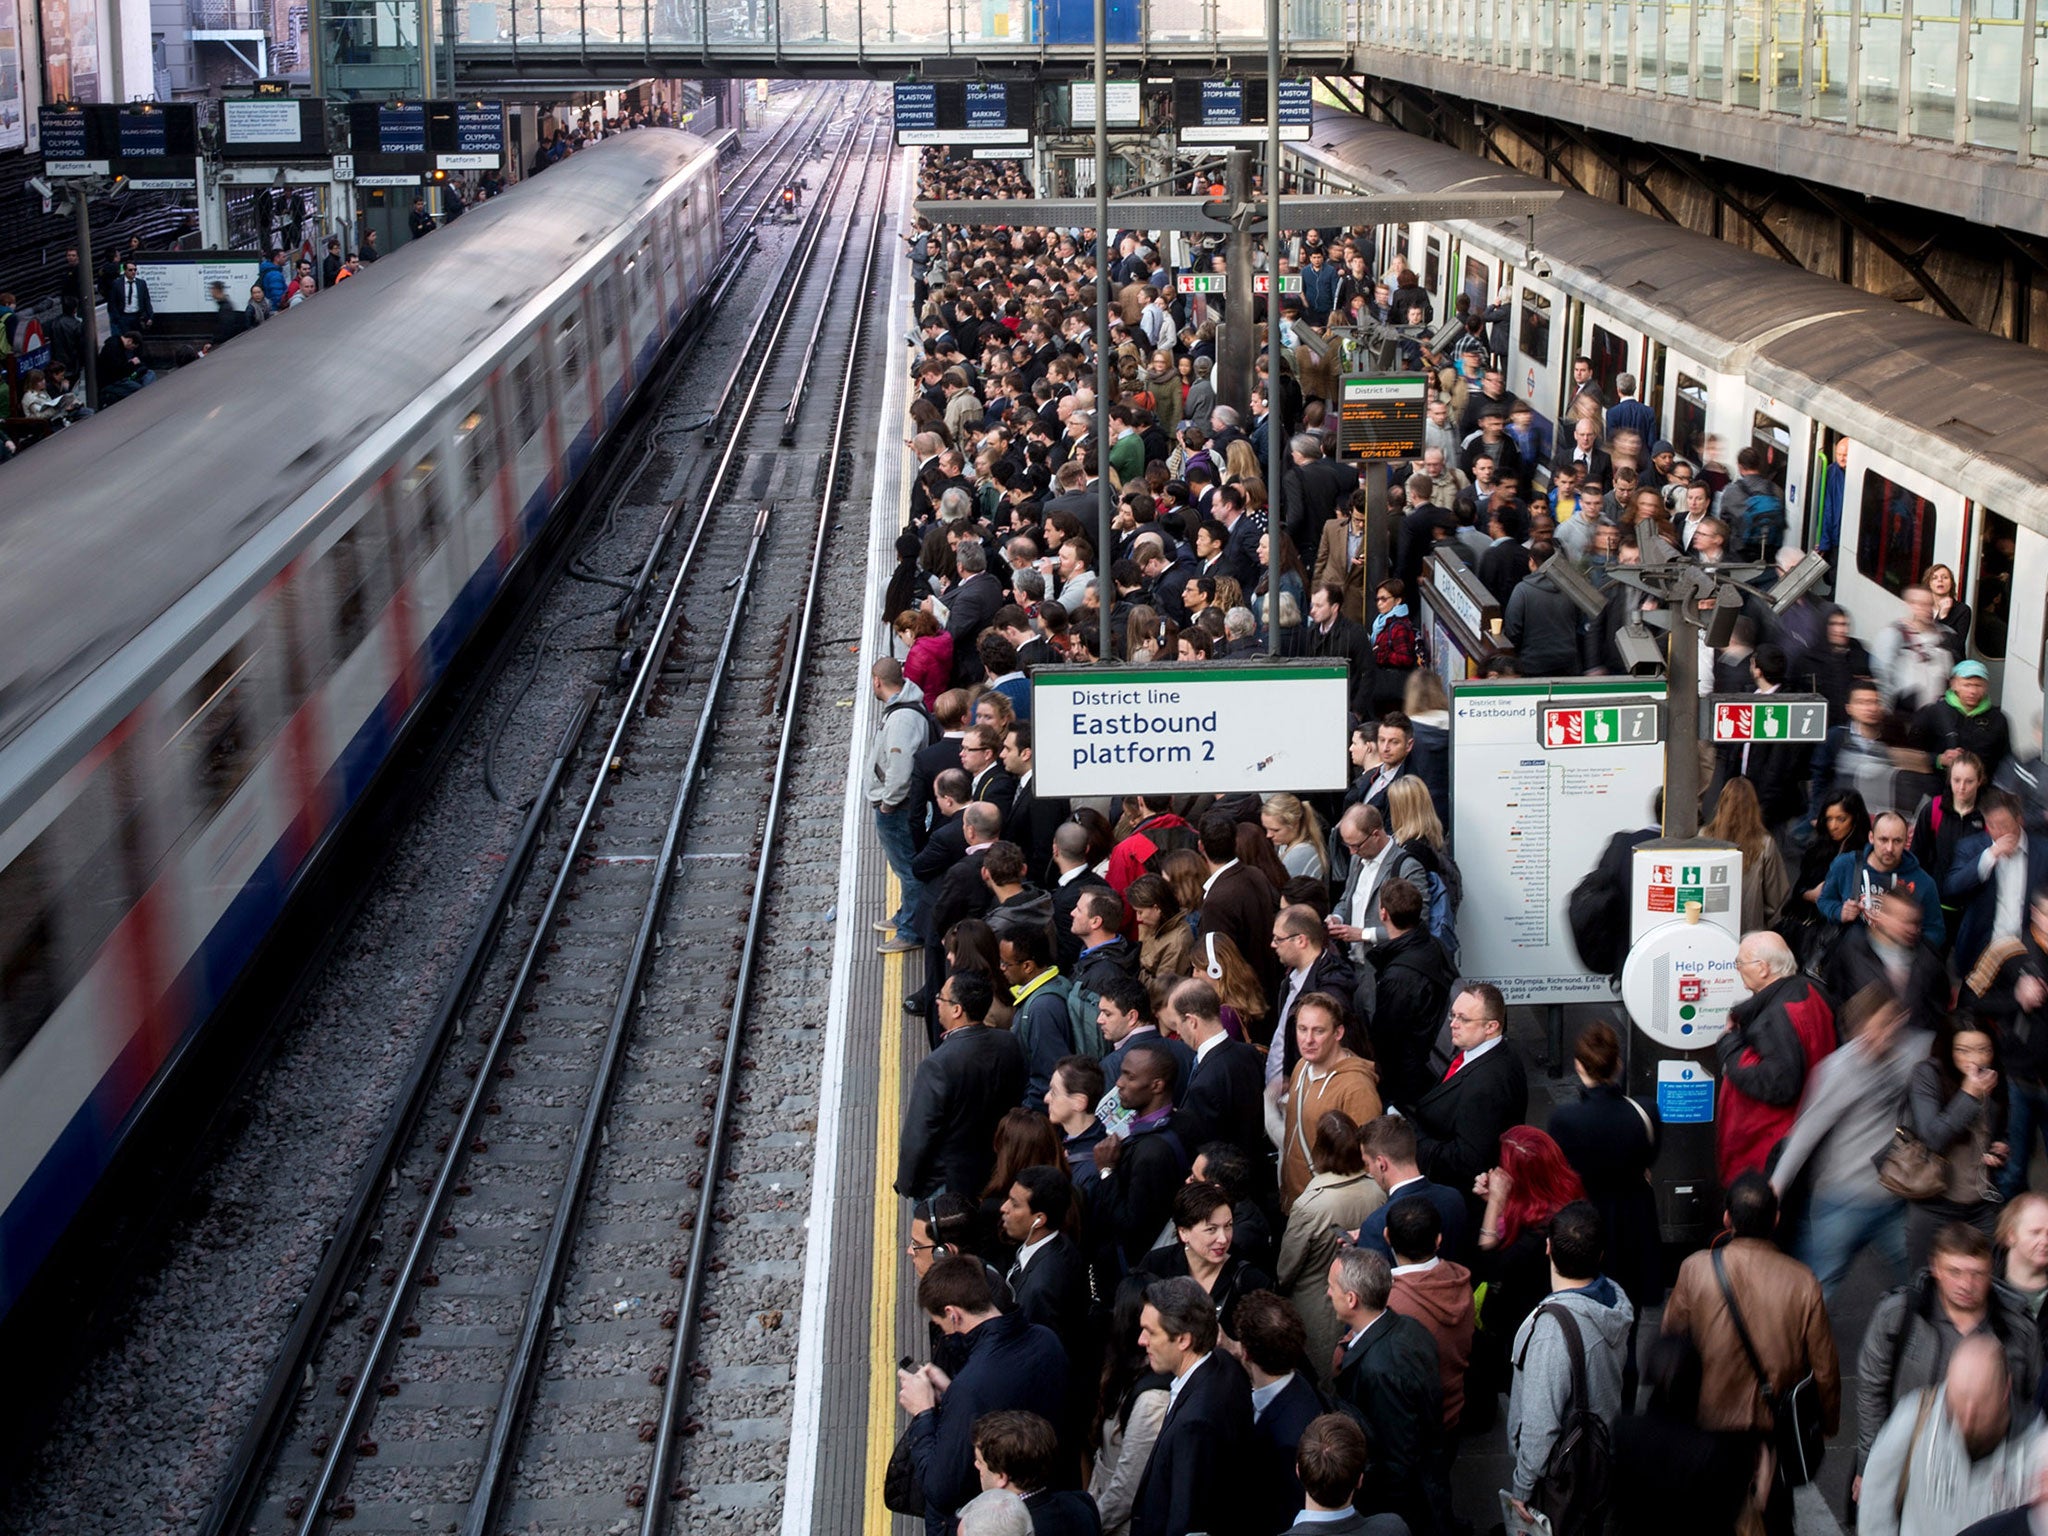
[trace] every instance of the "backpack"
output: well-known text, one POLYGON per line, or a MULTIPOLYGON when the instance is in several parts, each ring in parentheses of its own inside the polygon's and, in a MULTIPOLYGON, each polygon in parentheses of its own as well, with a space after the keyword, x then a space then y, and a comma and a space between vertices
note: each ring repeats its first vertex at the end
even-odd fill
POLYGON ((1567 920, 1581 963, 1592 973, 1611 975, 1619 972, 1624 955, 1624 942, 1629 926, 1626 895, 1604 864, 1594 867, 1572 890, 1567 901, 1567 920))
POLYGON ((1147 873, 1158 873, 1166 854, 1183 849, 1197 849, 1198 837, 1195 829, 1184 824, 1177 826, 1164 826, 1157 824, 1157 818, 1151 818, 1134 830, 1144 836, 1152 845, 1153 851, 1144 858, 1143 866, 1147 873))
POLYGON ((1099 993, 1071 982, 1067 998, 1072 1053, 1086 1055, 1099 1059, 1106 1054, 1108 1047, 1099 1028, 1099 993))
POLYGON ((942 736, 937 722, 920 701, 910 700, 899 700, 885 706, 883 713, 885 729, 888 716, 898 711, 913 710, 920 714, 925 726, 925 746, 934 745, 942 736))
POLYGON ((1412 840, 1401 849, 1423 867, 1425 875, 1423 894, 1425 898, 1428 929, 1455 965, 1459 943, 1455 924, 1457 911, 1462 899, 1461 885, 1455 867, 1426 843, 1412 840))
POLYGON ((1760 558, 1770 559, 1782 541, 1785 525, 1786 508, 1782 495, 1774 483, 1765 482, 1756 489, 1747 492, 1737 531, 1738 543, 1745 554, 1754 549, 1760 558))
MULTIPOLYGON (((1530 1509, 1547 1517, 1556 1536, 1603 1536, 1612 1529, 1613 1446, 1608 1422, 1591 1408, 1582 1335, 1570 1309, 1558 1304, 1545 1304, 1534 1315, 1555 1317, 1568 1351, 1572 1379, 1570 1405, 1529 1502, 1530 1509)), ((1533 1324, 1515 1368, 1521 1369, 1535 1331, 1533 1324)))

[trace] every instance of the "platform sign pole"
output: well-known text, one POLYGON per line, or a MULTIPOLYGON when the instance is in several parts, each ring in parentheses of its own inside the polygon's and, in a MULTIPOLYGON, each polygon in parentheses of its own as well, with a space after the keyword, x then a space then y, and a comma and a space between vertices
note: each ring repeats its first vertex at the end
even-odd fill
POLYGON ((1686 839, 1698 836, 1701 787, 1699 770, 1697 709, 1700 629, 1690 600, 1682 600, 1670 605, 1671 621, 1667 657, 1666 790, 1663 809, 1663 828, 1666 839, 1686 839))
POLYGON ((84 332, 83 358, 87 405, 96 412, 100 406, 97 372, 97 354, 100 342, 97 332, 97 296, 94 283, 94 268, 87 186, 79 182, 69 190, 75 212, 79 255, 79 279, 81 316, 84 332))
MULTIPOLYGON (((1267 86, 1267 268, 1270 290, 1265 304, 1268 333, 1267 438, 1266 476, 1271 507, 1280 507, 1280 470, 1287 447, 1284 436, 1280 311, 1281 280, 1279 254, 1284 240, 1281 224, 1280 98, 1280 0, 1266 0, 1267 86)), ((1269 516, 1267 540, 1267 652, 1277 657, 1279 643, 1280 541, 1287 536, 1279 516, 1269 516)))
POLYGON ((1108 437, 1111 375, 1108 346, 1108 302, 1110 287, 1107 98, 1107 0, 1094 0, 1095 49, 1094 58, 1096 102, 1094 132, 1096 217, 1095 348, 1096 397, 1091 428, 1095 457, 1098 533, 1098 661, 1105 665, 1113 663, 1112 630, 1114 549, 1108 437))

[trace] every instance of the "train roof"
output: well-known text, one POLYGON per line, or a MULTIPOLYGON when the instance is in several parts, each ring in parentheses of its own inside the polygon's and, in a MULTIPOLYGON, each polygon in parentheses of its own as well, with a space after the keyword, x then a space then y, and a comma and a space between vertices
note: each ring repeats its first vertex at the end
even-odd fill
MULTIPOLYGON (((1536 248, 1575 292, 1711 366, 1748 376, 1757 386, 2027 526, 2048 532, 2048 421, 2039 405, 2048 395, 2048 354, 1854 288, 1755 252, 1570 189, 1536 221, 1536 248)), ((1421 192, 1556 189, 1551 184, 1388 126, 1319 106, 1306 154, 1374 190, 1421 192)), ((1525 226, 1511 219, 1478 226, 1519 253, 1525 226)))
POLYGON ((335 289, 35 447, 0 471, 0 701, 0 749, 206 578, 230 563, 247 564, 246 579, 268 579, 309 524, 280 524, 280 515, 378 433, 460 378, 473 350, 604 241, 631 208, 711 149, 700 139, 677 131, 650 129, 610 138, 465 214, 427 240, 402 246, 335 289))

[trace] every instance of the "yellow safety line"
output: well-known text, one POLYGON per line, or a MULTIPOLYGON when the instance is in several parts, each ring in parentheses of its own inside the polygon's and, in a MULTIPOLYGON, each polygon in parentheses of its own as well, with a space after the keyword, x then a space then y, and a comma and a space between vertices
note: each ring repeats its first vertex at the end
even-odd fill
MULTIPOLYGON (((863 1528, 867 1536, 891 1536, 892 1518, 883 1501, 885 1475, 897 1436, 896 1317, 901 1262, 897 1244, 898 1220, 893 1186, 900 1130, 900 1083, 903 1055, 904 954, 884 956, 877 1083, 870 1333, 871 1378, 867 1441, 866 1501, 863 1528)), ((901 896, 900 884, 892 869, 886 873, 883 912, 895 912, 901 896)))

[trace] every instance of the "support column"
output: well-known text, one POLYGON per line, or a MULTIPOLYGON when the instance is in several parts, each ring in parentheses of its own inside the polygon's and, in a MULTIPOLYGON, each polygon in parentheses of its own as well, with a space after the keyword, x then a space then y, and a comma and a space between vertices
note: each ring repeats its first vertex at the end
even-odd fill
MULTIPOLYGON (((1226 241, 1225 321, 1218 334, 1218 363, 1214 379, 1218 401, 1246 414, 1255 380, 1255 325, 1252 280, 1252 240, 1249 234, 1234 226, 1226 241)), ((1251 157, 1248 149, 1229 150, 1225 174, 1226 202, 1235 210, 1251 200, 1251 157)))

